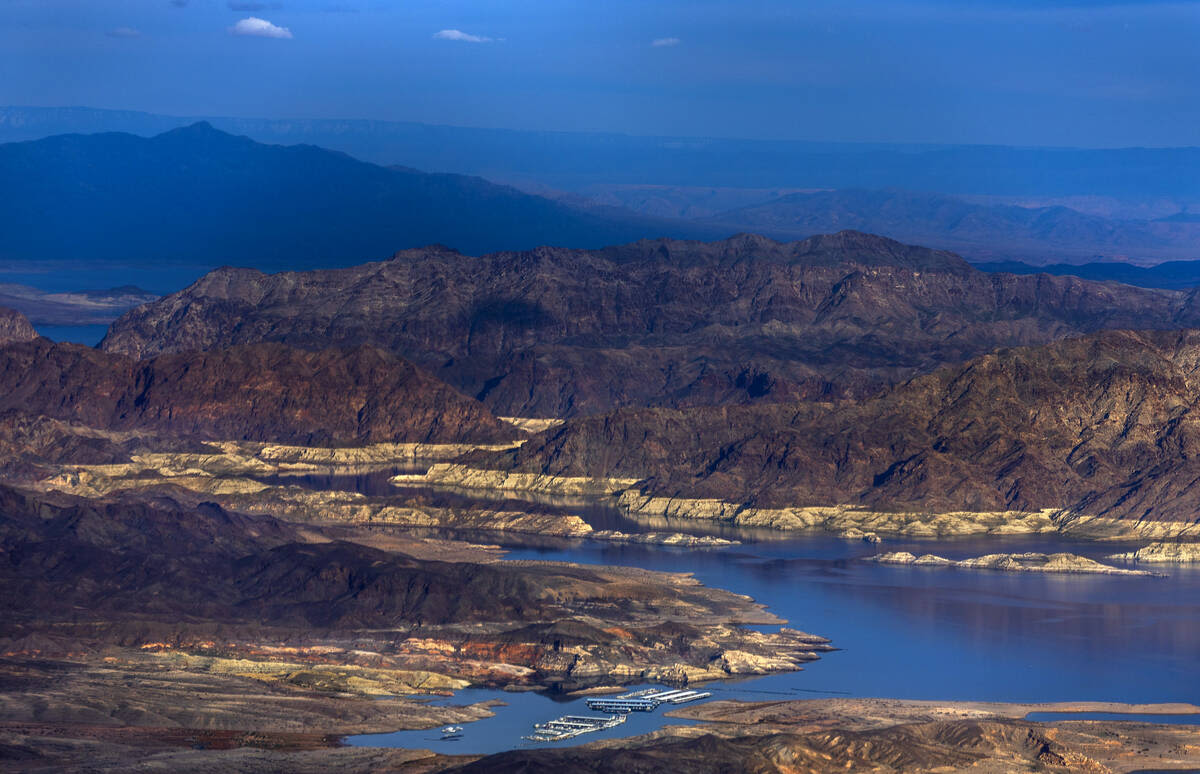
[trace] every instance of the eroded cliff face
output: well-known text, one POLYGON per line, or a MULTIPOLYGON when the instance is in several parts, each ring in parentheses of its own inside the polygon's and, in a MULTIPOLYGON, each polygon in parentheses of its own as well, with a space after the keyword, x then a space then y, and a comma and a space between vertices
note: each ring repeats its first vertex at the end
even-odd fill
POLYGON ((0 346, 11 343, 27 341, 37 338, 38 334, 28 319, 15 310, 5 307, 0 307, 0 346))
POLYGON ((840 507, 851 511, 926 513, 1021 513, 1032 517, 1047 510, 1064 512, 1062 520, 1096 518, 1195 525, 1200 501, 1193 483, 1199 476, 1200 417, 1195 408, 1200 395, 1200 332, 1125 332, 1104 332, 1043 347, 1009 349, 914 379, 871 399, 828 404, 804 403, 709 408, 627 410, 571 421, 507 452, 471 455, 459 461, 464 467, 491 469, 544 481, 555 477, 586 481, 641 480, 640 490, 668 507, 671 501, 729 503, 730 516, 747 507, 765 515, 772 510, 840 507))
POLYGON ((234 439, 317 445, 342 445, 381 442, 417 443, 508 442, 523 435, 516 428, 497 419, 483 406, 390 352, 371 347, 307 351, 272 343, 166 355, 141 361, 81 346, 39 339, 0 347, 0 409, 46 417, 108 431, 145 430, 190 437, 226 440, 234 439))
POLYGON ((984 274, 953 255, 851 231, 785 244, 747 234, 716 243, 657 240, 594 251, 547 248, 469 258, 442 248, 403 251, 389 261, 340 270, 267 274, 240 268, 211 272, 189 288, 131 312, 114 324, 102 345, 107 351, 142 356, 270 340, 314 348, 354 341, 380 346, 408 357, 504 416, 574 417, 624 406, 687 406, 863 396, 902 379, 1005 346, 1043 343, 1076 333, 1113 328, 1167 328, 1200 323, 1195 303, 1185 294, 1056 277, 984 274))

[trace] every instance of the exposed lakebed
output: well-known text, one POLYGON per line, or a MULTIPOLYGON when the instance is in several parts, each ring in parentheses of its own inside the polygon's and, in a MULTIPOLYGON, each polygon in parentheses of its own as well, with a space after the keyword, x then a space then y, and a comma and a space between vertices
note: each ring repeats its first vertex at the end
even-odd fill
MULTIPOLYGON (((1008 702, 1111 701, 1138 703, 1195 701, 1200 685, 1200 568, 1183 565, 1166 568, 1167 577, 1018 573, 957 568, 883 565, 859 560, 875 553, 877 547, 828 535, 735 531, 695 522, 641 524, 600 501, 504 498, 510 503, 524 502, 531 508, 577 514, 597 528, 628 532, 673 531, 738 537, 740 546, 698 549, 480 532, 478 539, 505 547, 508 558, 635 566, 653 570, 694 573, 705 584, 751 596, 794 627, 829 637, 840 651, 826 654, 800 671, 706 686, 716 697, 755 700, 833 696, 1008 702)), ((532 724, 566 714, 590 714, 582 699, 470 689, 448 700, 460 704, 499 698, 496 717, 467 725, 462 740, 442 743, 434 730, 351 738, 351 744, 406 746, 465 753, 492 752, 519 746, 532 724)), ((1070 552, 1101 561, 1126 545, 1077 541, 1057 536, 1013 536, 931 541, 889 539, 878 550, 936 553, 957 559, 991 553, 1070 552)), ((278 482, 383 494, 385 473, 337 478, 285 477, 278 482)), ((660 711, 632 716, 626 725, 562 744, 648 732, 672 721, 660 711)), ((462 502, 479 494, 421 488, 393 489, 395 495, 462 502)))

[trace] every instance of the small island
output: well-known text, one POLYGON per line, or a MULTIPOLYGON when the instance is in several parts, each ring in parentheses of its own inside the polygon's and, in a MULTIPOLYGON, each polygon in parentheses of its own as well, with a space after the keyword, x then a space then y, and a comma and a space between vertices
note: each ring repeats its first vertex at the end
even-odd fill
POLYGON ((985 569, 1018 572, 1073 573, 1149 576, 1157 574, 1142 570, 1133 570, 1113 567, 1079 555, 1068 553, 1025 553, 991 554, 960 560, 954 560, 931 554, 916 555, 902 550, 875 555, 867 560, 885 564, 949 567, 969 569, 985 569))

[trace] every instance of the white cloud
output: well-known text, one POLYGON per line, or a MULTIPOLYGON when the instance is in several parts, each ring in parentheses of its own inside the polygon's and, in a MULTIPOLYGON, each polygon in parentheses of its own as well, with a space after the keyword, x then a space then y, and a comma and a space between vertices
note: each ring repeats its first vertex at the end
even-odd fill
POLYGON ((433 35, 433 39, 475 43, 493 42, 493 38, 469 34, 457 29, 446 29, 438 32, 433 35))
POLYGON ((291 39, 293 35, 288 28, 275 25, 268 21, 257 17, 249 17, 239 21, 230 28, 230 33, 235 35, 263 37, 279 39, 291 39))
POLYGON ((110 30, 107 34, 108 36, 116 38, 135 38, 140 37, 141 33, 137 29, 125 26, 121 26, 110 30))
POLYGON ((656 47, 668 47, 680 45, 681 39, 674 37, 657 38, 651 42, 651 46, 656 47))

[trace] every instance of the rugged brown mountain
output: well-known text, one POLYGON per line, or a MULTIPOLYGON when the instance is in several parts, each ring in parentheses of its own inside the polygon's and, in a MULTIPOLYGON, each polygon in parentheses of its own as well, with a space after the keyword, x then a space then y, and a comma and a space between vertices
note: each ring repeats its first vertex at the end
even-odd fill
POLYGON ((577 419, 539 435, 516 451, 474 457, 472 466, 571 476, 645 478, 647 491, 671 496, 716 498, 767 507, 860 504, 880 510, 981 511, 1070 507, 1082 513, 1134 519, 1194 521, 1200 511, 1200 412, 1200 330, 1176 332, 1104 332, 1040 347, 1007 349, 915 379, 865 401, 699 408, 626 410, 603 416, 577 419))
POLYGON ((503 415, 574 416, 625 406, 682 406, 862 396, 913 375, 1006 346, 1045 343, 1076 333, 1115 328, 1171 328, 1200 323, 1200 307, 1190 295, 1061 277, 985 274, 955 256, 852 231, 785 244, 748 234, 713 243, 658 240, 593 251, 548 248, 470 258, 439 247, 401 252, 389 261, 340 270, 267 274, 241 269, 220 269, 180 292, 126 314, 113 325, 102 346, 108 351, 140 356, 270 340, 311 348, 351 342, 382 346, 411 359, 503 415))
POLYGON ((164 493, 83 500, 58 494, 30 493, 0 484, 0 585, 0 650, 6 654, 93 653, 107 645, 200 651, 208 655, 252 653, 322 664, 360 662, 467 677, 479 683, 570 684, 608 679, 635 679, 641 669, 658 674, 725 674, 752 657, 777 669, 790 669, 829 649, 827 640, 788 629, 764 635, 738 624, 775 621, 749 598, 706 587, 680 575, 549 562, 499 562, 495 553, 466 543, 455 546, 352 530, 326 535, 320 528, 230 511, 211 503, 189 503, 164 493))
POLYGON ((0 411, 11 410, 108 430, 149 430, 199 438, 338 445, 371 442, 493 442, 515 439, 517 431, 496 419, 483 405, 463 395, 394 354, 372 347, 341 350, 304 351, 273 343, 243 346, 201 353, 170 354, 141 361, 73 344, 57 344, 41 338, 0 348, 0 411))
POLYGON ((1077 727, 1050 727, 1024 721, 991 719, 910 723, 866 730, 817 730, 803 729, 769 732, 742 727, 733 732, 727 727, 692 738, 668 734, 639 739, 623 745, 597 745, 560 749, 520 749, 487 756, 466 765, 448 770, 454 774, 606 774, 614 771, 641 774, 664 771, 686 771, 695 774, 823 774, 852 771, 927 773, 981 771, 1111 772, 1096 759, 1128 758, 1159 744, 1158 730, 1147 726, 1077 727))
POLYGON ((15 310, 5 307, 0 307, 0 345, 16 342, 27 341, 38 337, 38 335, 28 319, 15 310))

